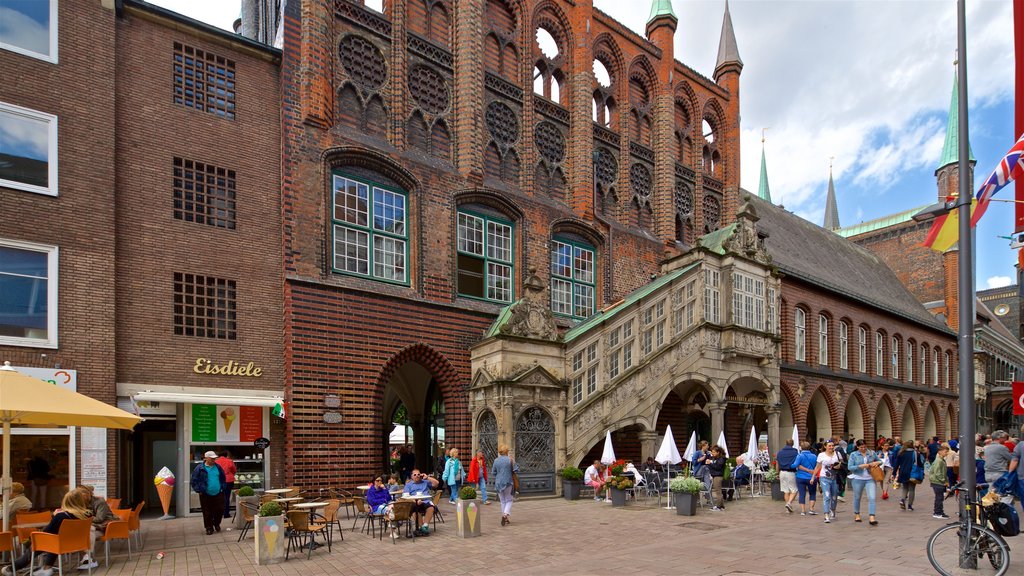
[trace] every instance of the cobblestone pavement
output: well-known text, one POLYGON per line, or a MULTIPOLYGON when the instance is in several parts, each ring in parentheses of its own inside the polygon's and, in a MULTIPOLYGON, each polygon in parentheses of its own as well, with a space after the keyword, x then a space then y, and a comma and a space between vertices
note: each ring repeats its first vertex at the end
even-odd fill
MULTIPOLYGON (((324 574, 370 575, 405 574, 504 574, 525 575, 652 574, 767 575, 771 574, 886 575, 901 576, 933 574, 924 551, 928 535, 944 523, 931 517, 931 491, 922 485, 915 511, 901 511, 894 499, 878 502, 879 527, 868 526, 865 507, 864 523, 853 523, 852 496, 840 506, 836 522, 825 525, 822 517, 786 513, 781 503, 766 497, 750 498, 728 503, 726 512, 699 510, 696 517, 686 517, 658 507, 655 502, 632 502, 622 509, 588 499, 571 502, 560 499, 522 499, 514 504, 511 526, 501 527, 499 503, 483 507, 483 536, 471 540, 455 536, 454 506, 441 502, 447 521, 427 538, 399 539, 396 545, 386 536, 383 541, 351 528, 352 520, 345 524, 344 542, 337 541, 330 554, 325 547, 314 551, 311 560, 295 558, 274 566, 255 566, 252 536, 238 544, 236 530, 205 536, 200 518, 143 521, 144 550, 129 561, 119 546, 108 573, 122 576, 274 574, 313 576, 324 574), (166 553, 162 560, 155 558, 158 551, 166 553)), ((1011 574, 1024 575, 1024 537, 1011 538, 1011 574)))

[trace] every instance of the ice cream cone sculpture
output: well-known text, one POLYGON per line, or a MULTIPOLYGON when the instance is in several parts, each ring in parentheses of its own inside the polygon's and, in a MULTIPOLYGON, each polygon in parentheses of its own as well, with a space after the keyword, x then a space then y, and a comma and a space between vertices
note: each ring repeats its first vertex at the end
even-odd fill
POLYGON ((175 476, 165 465, 157 474, 154 478, 154 483, 159 496, 165 517, 169 516, 169 511, 173 489, 175 482, 175 476))
POLYGON ((275 548, 279 533, 280 528, 277 522, 270 522, 265 525, 264 535, 267 542, 267 549, 268 553, 272 553, 275 548))
POLYGON ((229 432, 232 425, 236 418, 235 410, 232 408, 226 408, 220 412, 220 416, 224 424, 225 432, 229 432))

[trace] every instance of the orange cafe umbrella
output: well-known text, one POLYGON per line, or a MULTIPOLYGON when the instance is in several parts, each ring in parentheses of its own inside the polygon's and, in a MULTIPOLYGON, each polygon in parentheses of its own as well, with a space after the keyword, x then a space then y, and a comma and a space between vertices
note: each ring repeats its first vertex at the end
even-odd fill
MULTIPOLYGON (((11 488, 10 459, 10 440, 12 424, 38 426, 78 426, 123 429, 131 429, 141 421, 139 417, 87 396, 17 372, 6 360, 0 370, 0 422, 3 428, 3 457, 2 468, 3 510, 7 511, 11 488)), ((7 513, 3 513, 3 531, 9 530, 7 513)))

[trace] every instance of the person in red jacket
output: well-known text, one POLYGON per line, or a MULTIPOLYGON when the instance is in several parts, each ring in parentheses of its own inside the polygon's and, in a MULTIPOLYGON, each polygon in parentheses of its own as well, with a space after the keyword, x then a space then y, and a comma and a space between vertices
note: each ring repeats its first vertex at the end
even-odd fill
POLYGON ((230 509, 230 500, 233 492, 236 473, 237 469, 229 451, 223 450, 215 461, 223 470, 225 474, 224 505, 223 518, 231 518, 230 509))
POLYGON ((476 455, 471 461, 467 478, 467 482, 475 485, 480 493, 484 504, 489 506, 490 502, 488 499, 486 487, 487 475, 487 470, 483 452, 479 450, 476 455))

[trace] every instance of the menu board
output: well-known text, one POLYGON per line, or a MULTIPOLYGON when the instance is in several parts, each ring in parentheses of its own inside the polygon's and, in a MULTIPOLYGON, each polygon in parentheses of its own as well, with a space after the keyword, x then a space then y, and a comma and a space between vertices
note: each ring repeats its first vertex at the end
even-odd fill
POLYGON ((192 443, 241 442, 252 442, 263 435, 263 407, 225 405, 192 404, 192 443))

